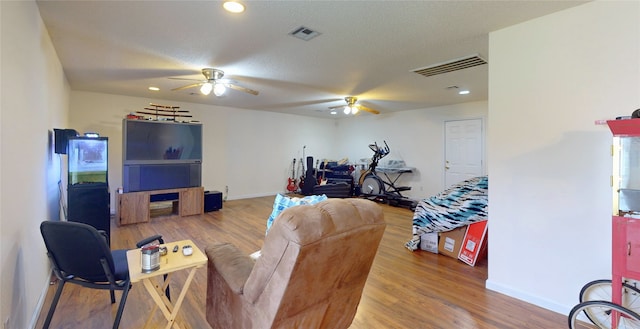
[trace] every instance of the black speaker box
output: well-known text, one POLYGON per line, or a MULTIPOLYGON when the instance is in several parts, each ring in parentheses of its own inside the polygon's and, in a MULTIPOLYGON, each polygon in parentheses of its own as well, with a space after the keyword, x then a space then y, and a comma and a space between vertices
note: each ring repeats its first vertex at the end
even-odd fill
POLYGON ((67 146, 69 137, 74 137, 78 136, 78 132, 73 129, 60 129, 54 128, 54 134, 55 154, 67 154, 67 146))
POLYGON ((204 194, 204 210, 205 212, 209 212, 218 210, 222 208, 222 193, 218 191, 205 191, 204 194))

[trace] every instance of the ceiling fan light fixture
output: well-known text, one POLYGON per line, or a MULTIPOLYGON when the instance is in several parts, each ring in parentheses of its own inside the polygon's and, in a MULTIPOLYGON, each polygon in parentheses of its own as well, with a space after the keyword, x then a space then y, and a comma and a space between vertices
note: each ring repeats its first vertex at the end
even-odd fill
POLYGON ((209 95, 211 92, 213 88, 213 86, 211 83, 207 82, 201 86, 200 91, 203 95, 209 95))
POLYGON ((225 1, 223 4, 223 8, 227 11, 233 13, 240 13, 244 12, 245 8, 245 6, 239 2, 237 1, 225 1))
POLYGON ((341 109, 345 115, 353 114, 354 115, 358 114, 361 111, 367 112, 373 114, 380 114, 379 110, 372 109, 362 105, 357 104, 357 97, 352 96, 348 96, 344 98, 346 105, 332 106, 328 109, 334 110, 341 109))
POLYGON ((219 97, 220 96, 224 95, 224 94, 226 91, 226 87, 221 83, 215 83, 213 87, 213 91, 215 95, 219 97))

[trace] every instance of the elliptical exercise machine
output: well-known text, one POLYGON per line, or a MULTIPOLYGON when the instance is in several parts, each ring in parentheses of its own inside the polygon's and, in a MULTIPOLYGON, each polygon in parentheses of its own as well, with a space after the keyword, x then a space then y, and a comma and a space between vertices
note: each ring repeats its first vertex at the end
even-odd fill
POLYGON ((407 168, 387 168, 380 170, 383 174, 384 178, 377 174, 378 161, 386 156, 391 152, 385 140, 384 147, 378 146, 376 141, 368 146, 374 153, 371 159, 368 169, 361 174, 359 180, 361 195, 367 198, 380 202, 388 203, 393 206, 397 206, 406 207, 414 210, 417 204, 417 202, 406 197, 401 194, 402 191, 407 191, 412 188, 408 186, 395 186, 396 182, 403 173, 412 172, 412 170, 407 168), (393 180, 387 173, 398 174, 393 180))

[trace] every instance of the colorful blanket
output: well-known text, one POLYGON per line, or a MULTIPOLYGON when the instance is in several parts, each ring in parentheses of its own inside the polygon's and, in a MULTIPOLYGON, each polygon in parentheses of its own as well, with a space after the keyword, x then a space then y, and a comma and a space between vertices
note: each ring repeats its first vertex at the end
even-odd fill
POLYGON ((444 232, 479 221, 487 219, 488 205, 488 176, 482 176, 469 179, 453 185, 446 190, 432 197, 420 201, 415 210, 413 220, 413 238, 404 245, 411 250, 417 250, 420 243, 420 236, 425 233, 434 232, 444 232))

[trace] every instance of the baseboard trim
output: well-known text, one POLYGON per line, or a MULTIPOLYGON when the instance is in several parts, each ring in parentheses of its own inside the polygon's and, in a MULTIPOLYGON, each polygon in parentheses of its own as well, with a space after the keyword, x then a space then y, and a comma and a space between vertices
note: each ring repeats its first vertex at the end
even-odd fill
POLYGON ((31 329, 36 329, 36 325, 40 314, 42 310, 51 281, 51 276, 53 275, 51 267, 49 269, 48 274, 46 277, 46 281, 37 303, 28 328, 31 329))
POLYGON ((270 193, 265 193, 255 194, 243 195, 230 197, 229 196, 227 200, 238 200, 251 198, 255 198, 269 196, 274 196, 278 194, 278 193, 283 194, 287 194, 284 192, 272 192, 270 193))
POLYGON ((487 280, 485 283, 485 288, 526 302, 555 312, 560 314, 567 315, 570 311, 572 307, 568 307, 564 305, 559 304, 548 299, 541 298, 519 290, 517 290, 507 286, 487 280))

